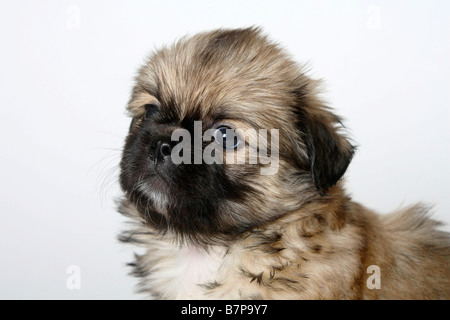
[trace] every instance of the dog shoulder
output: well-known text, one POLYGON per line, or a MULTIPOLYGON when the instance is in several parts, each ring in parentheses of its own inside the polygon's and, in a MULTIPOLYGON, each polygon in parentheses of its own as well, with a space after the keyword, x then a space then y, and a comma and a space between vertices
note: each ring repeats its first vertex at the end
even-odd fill
POLYGON ((371 239, 372 257, 371 264, 379 266, 381 273, 381 290, 372 291, 371 294, 376 293, 379 298, 390 299, 450 299, 450 234, 440 229, 442 223, 431 218, 431 207, 421 204, 417 204, 398 211, 379 216, 380 225, 378 225, 377 236, 371 239))

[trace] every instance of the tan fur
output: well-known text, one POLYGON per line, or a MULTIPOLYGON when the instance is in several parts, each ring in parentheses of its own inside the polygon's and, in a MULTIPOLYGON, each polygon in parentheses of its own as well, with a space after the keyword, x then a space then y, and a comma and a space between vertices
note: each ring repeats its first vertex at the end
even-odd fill
POLYGON ((307 77, 302 67, 297 65, 280 49, 253 28, 234 31, 219 30, 182 39, 173 46, 155 52, 141 69, 128 108, 132 117, 142 122, 145 104, 156 103, 174 112, 182 119, 195 112, 203 122, 225 121, 241 128, 275 128, 280 130, 280 166, 278 174, 266 176, 250 174, 246 166, 224 164, 228 179, 243 180, 252 187, 253 193, 245 202, 227 200, 221 208, 225 213, 222 224, 230 227, 253 223, 255 227, 231 238, 223 234, 202 237, 202 243, 191 242, 170 232, 161 233, 154 229, 130 201, 123 201, 119 210, 136 221, 135 228, 123 234, 120 239, 144 246, 146 253, 136 257, 135 273, 141 277, 141 291, 157 298, 170 299, 450 299, 450 250, 448 234, 437 230, 438 223, 428 217, 428 208, 418 205, 387 215, 379 215, 354 202, 345 194, 341 181, 331 187, 321 181, 325 175, 342 175, 353 153, 350 143, 341 132, 340 121, 318 97, 318 82, 307 77), (368 266, 377 266, 380 271, 381 289, 370 288, 368 266), (324 139, 331 139, 333 148, 326 147, 324 139), (312 157, 311 144, 316 148, 312 157), (304 121, 299 125, 297 115, 304 121))

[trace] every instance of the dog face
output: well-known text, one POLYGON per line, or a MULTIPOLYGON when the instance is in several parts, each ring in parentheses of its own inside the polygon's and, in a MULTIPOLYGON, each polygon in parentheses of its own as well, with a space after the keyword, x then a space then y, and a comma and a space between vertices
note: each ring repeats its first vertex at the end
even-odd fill
POLYGON ((306 76, 301 69, 276 45, 267 40, 258 29, 218 30, 183 39, 172 46, 156 51, 139 71, 128 107, 132 121, 122 156, 120 182, 126 196, 153 230, 174 235, 182 240, 205 244, 215 244, 230 241, 243 233, 299 208, 313 197, 321 196, 341 178, 353 156, 353 147, 339 132, 340 119, 332 114, 317 97, 317 83, 306 76), (194 138, 183 136, 182 143, 193 148, 179 150, 179 142, 173 136, 181 130, 194 138), (261 173, 271 165, 266 160, 276 154, 276 170, 268 174, 261 173), (236 161, 208 161, 204 156, 208 147, 214 149, 209 154, 218 159, 232 159, 236 161), (188 161, 180 163, 174 161, 175 154, 188 161), (202 140, 195 139, 195 134, 201 134, 202 140), (260 157, 261 149, 269 152, 260 157))

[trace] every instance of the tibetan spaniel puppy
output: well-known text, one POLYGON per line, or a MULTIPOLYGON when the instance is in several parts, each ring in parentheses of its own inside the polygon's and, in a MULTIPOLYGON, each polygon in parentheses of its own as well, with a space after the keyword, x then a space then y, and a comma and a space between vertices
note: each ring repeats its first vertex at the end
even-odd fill
POLYGON ((318 81, 307 76, 303 66, 296 63, 276 44, 272 42, 256 28, 230 30, 222 29, 183 38, 174 44, 154 52, 139 70, 127 109, 132 121, 122 154, 120 182, 124 195, 119 204, 119 211, 133 221, 133 228, 121 234, 120 239, 145 248, 132 263, 134 275, 140 277, 140 291, 159 299, 450 299, 449 235, 437 228, 441 224, 429 218, 428 207, 419 204, 385 215, 380 215, 351 200, 343 187, 342 178, 356 150, 343 131, 342 121, 318 96, 318 81))

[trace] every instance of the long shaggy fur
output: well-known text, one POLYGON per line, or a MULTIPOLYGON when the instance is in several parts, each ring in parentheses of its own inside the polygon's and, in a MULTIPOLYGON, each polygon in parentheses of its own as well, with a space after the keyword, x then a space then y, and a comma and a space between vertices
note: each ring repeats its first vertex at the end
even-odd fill
POLYGON ((146 253, 136 256, 132 273, 140 278, 140 291, 161 299, 450 299, 450 243, 448 234, 437 229, 440 224, 429 218, 429 209, 419 204, 389 215, 378 215, 350 199, 343 189, 341 180, 356 150, 343 133, 341 120, 318 97, 318 82, 305 75, 304 68, 296 63, 256 28, 229 30, 217 30, 182 39, 173 45, 156 51, 139 71, 128 107, 132 122, 122 158, 120 182, 125 195, 119 206, 119 211, 134 221, 134 227, 120 236, 120 240, 144 247, 146 253), (232 128, 279 129, 279 167, 276 175, 261 175, 259 169, 267 164, 166 164, 162 171, 148 161, 156 142, 165 140, 177 127, 193 131, 194 121, 202 120, 203 131, 223 123, 232 128), (380 272, 378 279, 380 289, 368 286, 370 266, 376 266, 380 272))

